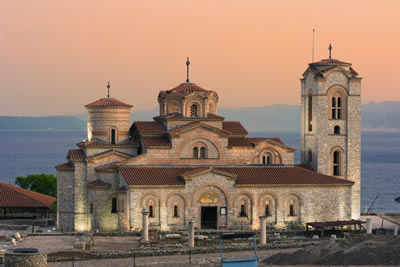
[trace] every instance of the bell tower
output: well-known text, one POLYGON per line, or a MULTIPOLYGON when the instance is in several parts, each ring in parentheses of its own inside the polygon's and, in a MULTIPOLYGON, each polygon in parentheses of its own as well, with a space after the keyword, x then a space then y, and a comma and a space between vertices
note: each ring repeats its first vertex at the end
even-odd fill
POLYGON ((301 163, 310 165, 316 172, 349 180, 354 182, 351 192, 351 216, 354 220, 360 217, 360 195, 361 163, 360 159, 361 151, 361 101, 360 97, 361 89, 361 78, 353 68, 351 63, 344 62, 332 58, 332 46, 329 45, 329 58, 316 62, 310 63, 301 80, 301 163))

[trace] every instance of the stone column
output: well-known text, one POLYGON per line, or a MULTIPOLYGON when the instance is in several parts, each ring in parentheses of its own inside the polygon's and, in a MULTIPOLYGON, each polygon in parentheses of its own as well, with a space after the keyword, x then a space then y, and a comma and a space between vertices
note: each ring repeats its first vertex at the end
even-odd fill
POLYGON ((398 236, 399 229, 399 225, 396 224, 394 228, 394 236, 398 236))
POLYGON ((189 245, 190 248, 194 248, 194 221, 191 219, 189 222, 189 237, 188 241, 189 245))
POLYGON ((267 239, 266 222, 267 217, 265 216, 261 216, 259 217, 260 219, 260 243, 261 245, 266 244, 267 239))
POLYGON ((372 219, 370 218, 369 217, 366 221, 366 233, 368 234, 372 234, 372 219))
POLYGON ((149 225, 148 221, 149 211, 148 211, 144 208, 143 207, 142 214, 142 234, 141 238, 142 238, 141 242, 149 242, 149 225))

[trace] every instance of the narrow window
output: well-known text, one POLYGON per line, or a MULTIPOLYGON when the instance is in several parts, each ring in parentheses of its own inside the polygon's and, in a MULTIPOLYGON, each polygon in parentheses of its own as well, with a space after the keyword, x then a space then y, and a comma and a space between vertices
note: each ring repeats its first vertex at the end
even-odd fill
POLYGON ((333 154, 333 175, 336 176, 340 176, 340 153, 339 151, 335 151, 333 154))
POLYGON ((312 131, 312 95, 309 95, 308 98, 308 131, 312 131))
POLYGON ((311 162, 312 162, 312 151, 313 150, 309 149, 308 154, 308 161, 311 162))
POLYGON ((266 164, 271 164, 271 156, 268 155, 266 158, 266 164))
POLYGON ((190 109, 190 111, 191 117, 195 117, 198 116, 198 109, 197 105, 193 104, 190 109))
POLYGON ((198 154, 198 147, 194 147, 193 150, 193 158, 197 159, 199 155, 198 154))
POLYGON ((342 119, 342 104, 341 97, 338 97, 337 100, 337 119, 342 119))
POLYGON ((291 204, 289 206, 289 216, 295 216, 294 206, 295 205, 291 204))
POLYGON ((332 99, 332 119, 336 119, 336 99, 334 96, 332 99))
POLYGON ((111 213, 117 213, 117 200, 114 196, 114 198, 112 198, 112 208, 111 213))
POLYGON ((114 144, 115 144, 116 132, 115 128, 114 130, 113 128, 111 131, 111 143, 114 144))
POLYGON ((93 203, 90 203, 90 214, 93 214, 94 206, 93 208, 93 203))
POLYGON ((266 162, 266 156, 263 156, 262 158, 262 162, 265 166, 266 162))
POLYGON ((201 147, 200 150, 200 157, 201 159, 205 159, 206 157, 206 148, 205 147, 201 147))
POLYGON ((174 205, 173 213, 173 217, 179 217, 178 210, 178 206, 176 205, 174 205))
POLYGON ((267 204, 265 206, 265 216, 271 216, 270 210, 270 206, 271 205, 267 204))
POLYGON ((247 217, 245 206, 245 204, 244 206, 242 203, 240 212, 239 216, 242 217, 247 217))
POLYGON ((151 204, 149 207, 149 217, 153 218, 154 216, 153 210, 153 206, 151 204))
POLYGON ((335 126, 334 129, 334 134, 340 134, 340 127, 339 126, 335 126))

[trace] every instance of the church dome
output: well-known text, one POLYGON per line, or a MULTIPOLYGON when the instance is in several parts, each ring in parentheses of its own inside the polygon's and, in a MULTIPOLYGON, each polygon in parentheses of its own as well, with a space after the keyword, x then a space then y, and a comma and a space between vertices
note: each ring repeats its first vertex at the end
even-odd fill
POLYGON ((102 98, 95 101, 89 104, 85 105, 85 107, 127 107, 131 108, 133 106, 128 104, 127 104, 115 98, 105 97, 107 98, 102 98))
POLYGON ((309 65, 313 66, 320 65, 351 65, 351 63, 344 62, 336 59, 329 58, 327 59, 323 59, 317 62, 310 63, 309 65))

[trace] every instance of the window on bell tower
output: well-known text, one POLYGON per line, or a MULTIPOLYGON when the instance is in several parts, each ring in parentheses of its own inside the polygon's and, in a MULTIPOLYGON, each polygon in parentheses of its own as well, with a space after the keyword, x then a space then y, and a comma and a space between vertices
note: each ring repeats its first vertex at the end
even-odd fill
POLYGON ((333 175, 335 176, 339 176, 341 175, 340 170, 340 153, 339 151, 335 151, 333 154, 333 175))

